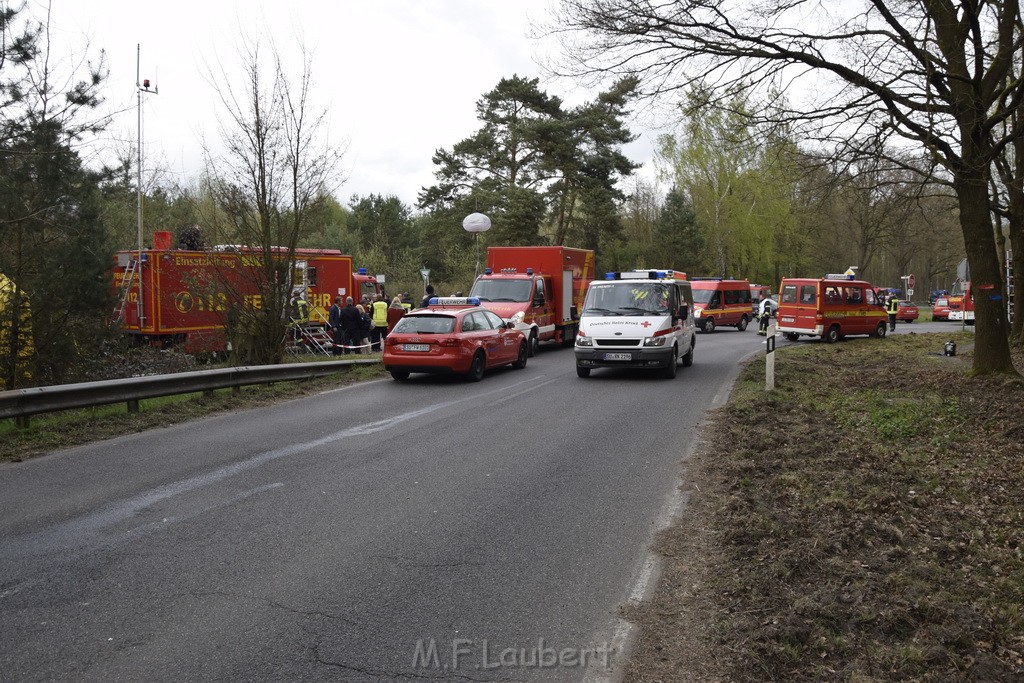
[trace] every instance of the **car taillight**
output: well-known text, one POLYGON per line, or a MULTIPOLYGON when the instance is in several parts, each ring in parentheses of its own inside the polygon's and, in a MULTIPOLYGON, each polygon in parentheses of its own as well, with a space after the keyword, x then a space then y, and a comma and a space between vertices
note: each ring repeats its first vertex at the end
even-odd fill
POLYGON ((438 345, 441 347, 456 347, 460 345, 460 341, 458 338, 450 337, 439 340, 438 345))
POLYGON ((389 337, 385 338, 385 345, 388 346, 397 346, 399 343, 398 339, 394 337, 389 337))

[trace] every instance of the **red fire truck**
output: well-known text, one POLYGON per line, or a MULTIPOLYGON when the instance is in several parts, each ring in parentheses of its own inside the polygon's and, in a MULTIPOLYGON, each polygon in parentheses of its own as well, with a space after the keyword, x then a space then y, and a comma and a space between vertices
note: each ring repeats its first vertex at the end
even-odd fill
MULTIPOLYGON (((263 308, 257 284, 262 269, 259 252, 246 247, 226 246, 196 251, 169 249, 169 238, 155 240, 155 244, 168 248, 144 249, 141 254, 137 250, 117 252, 114 256, 113 279, 118 296, 113 318, 127 334, 135 335, 138 341, 161 346, 181 345, 186 352, 223 352, 227 347, 226 327, 231 307, 263 308)), ((352 258, 338 250, 320 249, 296 249, 289 288, 305 293, 311 323, 325 324, 335 296, 351 296, 357 301, 364 295, 376 295, 380 290, 375 277, 367 275, 365 269, 353 270, 352 258)))
POLYGON ((951 293, 947 298, 949 311, 948 320, 953 321, 964 322, 969 325, 973 325, 975 318, 975 310, 973 293, 970 281, 957 280, 952 287, 951 293))
POLYGON ((480 299, 482 306, 509 320, 519 314, 519 327, 529 339, 529 355, 533 355, 541 341, 553 341, 568 346, 574 342, 579 323, 579 315, 587 287, 594 278, 595 258, 592 250, 555 246, 531 247, 489 247, 487 257, 487 267, 484 274, 477 277, 469 296, 480 299))

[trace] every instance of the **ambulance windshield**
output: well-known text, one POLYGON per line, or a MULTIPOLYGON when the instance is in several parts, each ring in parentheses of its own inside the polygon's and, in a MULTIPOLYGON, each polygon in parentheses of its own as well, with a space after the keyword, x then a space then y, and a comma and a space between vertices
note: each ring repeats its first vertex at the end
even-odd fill
POLYGON ((470 297, 476 297, 482 302, 526 302, 530 300, 532 281, 528 279, 505 279, 504 280, 481 278, 476 280, 470 293, 470 297))
POLYGON ((599 284, 595 282, 589 286, 582 315, 587 316, 658 316, 669 315, 669 287, 660 283, 646 283, 612 282, 599 284))

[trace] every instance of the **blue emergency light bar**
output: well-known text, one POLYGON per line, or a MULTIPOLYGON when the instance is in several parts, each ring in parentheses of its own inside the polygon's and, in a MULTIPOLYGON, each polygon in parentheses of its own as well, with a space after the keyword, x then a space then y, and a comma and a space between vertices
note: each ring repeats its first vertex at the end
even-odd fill
POLYGON ((486 267, 484 273, 486 275, 491 275, 493 271, 492 270, 490 267, 486 267))
POLYGON ((639 279, 659 280, 666 279, 686 279, 686 274, 678 271, 668 270, 641 270, 637 271, 606 272, 604 280, 639 279))
POLYGON ((359 268, 357 272, 361 275, 366 275, 368 272, 366 268, 359 268))
POLYGON ((428 306, 480 306, 480 299, 476 297, 432 297, 428 302, 428 306))
POLYGON ((526 270, 526 274, 532 276, 533 274, 533 269, 531 268, 527 268, 526 270))

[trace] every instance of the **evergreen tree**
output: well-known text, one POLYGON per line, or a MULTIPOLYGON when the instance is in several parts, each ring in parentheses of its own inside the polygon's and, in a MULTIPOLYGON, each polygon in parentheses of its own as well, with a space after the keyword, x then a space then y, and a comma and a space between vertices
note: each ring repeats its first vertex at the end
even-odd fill
POLYGON ((3 37, 0 58, 0 258, 0 271, 9 282, 1 316, 6 342, 0 352, 0 377, 5 388, 14 388, 30 378, 34 385, 65 382, 79 357, 97 347, 109 312, 109 248, 100 218, 98 190, 101 174, 87 170, 73 145, 96 134, 106 122, 87 118, 101 102, 97 93, 106 75, 102 61, 81 80, 58 78, 51 68, 40 24, 20 16, 21 9, 0 8, 0 31, 3 37), (54 83, 70 83, 66 91, 56 91, 54 83))

